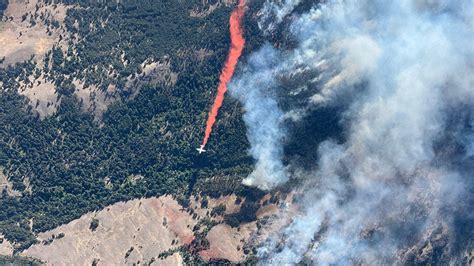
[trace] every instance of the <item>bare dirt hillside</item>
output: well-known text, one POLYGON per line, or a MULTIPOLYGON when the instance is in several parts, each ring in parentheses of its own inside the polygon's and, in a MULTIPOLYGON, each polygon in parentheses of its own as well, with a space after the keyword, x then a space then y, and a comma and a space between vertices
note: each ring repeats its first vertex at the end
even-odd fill
POLYGON ((37 237, 42 243, 34 245, 21 254, 39 259, 49 265, 90 265, 95 261, 100 265, 142 264, 153 261, 153 265, 182 265, 182 260, 178 252, 162 261, 157 257, 160 253, 183 244, 190 244, 194 237, 192 230, 195 222, 190 215, 182 210, 180 205, 170 197, 159 197, 161 198, 138 199, 122 203, 118 203, 98 212, 89 213, 74 221, 50 231, 41 234, 37 237), (91 223, 95 218, 99 225, 95 229, 91 228, 91 223))
POLYGON ((251 235, 256 229, 256 222, 243 225, 238 228, 233 228, 225 224, 220 224, 213 227, 207 235, 210 246, 208 250, 202 250, 199 254, 204 260, 217 259, 226 259, 234 263, 238 263, 245 260, 245 255, 243 247, 245 246, 251 235))
MULTIPOLYGON (((54 45, 66 51, 67 32, 63 24, 67 10, 70 6, 66 6, 62 4, 48 4, 41 0, 14 0, 9 2, 2 21, 0 23, 0 57, 1 61, 0 65, 0 69, 9 65, 26 61, 32 57, 38 70, 42 72, 45 57, 54 45)), ((61 101, 56 92, 56 88, 51 80, 47 80, 42 76, 32 75, 28 77, 27 82, 22 81, 17 89, 19 93, 29 98, 31 106, 43 117, 53 114, 61 101)), ((0 89, 12 89, 3 87, 0 81, 0 89)))
POLYGON ((42 58, 46 52, 50 50, 54 44, 59 42, 59 36, 65 33, 64 28, 60 27, 56 28, 45 23, 46 21, 51 22, 56 21, 61 25, 66 15, 67 7, 61 4, 49 5, 40 0, 15 0, 9 1, 9 5, 5 11, 4 18, 0 25, 0 45, 2 48, 0 52, 0 58, 4 57, 4 61, 0 66, 28 60, 32 56, 42 58))
MULTIPOLYGON (((100 265, 142 265, 153 261, 152 265, 182 265, 184 260, 179 251, 179 247, 188 247, 205 261, 224 259, 234 263, 241 263, 245 261, 249 252, 249 244, 261 242, 271 233, 279 230, 284 223, 261 222, 265 220, 276 220, 279 208, 277 204, 266 204, 257 212, 258 220, 235 227, 224 224, 222 215, 239 212, 240 205, 235 203, 237 196, 231 195, 209 200, 207 207, 200 207, 201 201, 193 199, 190 209, 186 210, 175 200, 169 196, 164 196, 157 198, 137 199, 126 202, 117 203, 97 212, 89 213, 69 223, 47 232, 38 234, 39 243, 24 251, 21 255, 41 260, 47 265, 89 265, 94 262, 100 265), (202 219, 210 219, 216 222, 207 232, 205 236, 209 244, 206 248, 195 250, 196 234, 202 231, 202 219), (226 212, 221 215, 208 215, 218 205, 226 205, 226 212), (170 256, 159 256, 168 252, 170 256), (194 231, 196 226, 201 229, 194 231)), ((7 243, 0 248, 8 254, 9 244, 7 243)))
POLYGON ((4 239, 3 235, 0 235, 0 256, 12 256, 13 254, 13 249, 12 245, 8 241, 4 239))
MULTIPOLYGON (((6 192, 9 196, 20 196, 21 194, 21 193, 13 189, 13 187, 11 183, 8 179, 7 176, 4 175, 2 166, 1 168, 0 166, 0 192, 3 193, 4 193, 5 190, 6 192)), ((0 238, 1 240, 1 236, 0 238)))

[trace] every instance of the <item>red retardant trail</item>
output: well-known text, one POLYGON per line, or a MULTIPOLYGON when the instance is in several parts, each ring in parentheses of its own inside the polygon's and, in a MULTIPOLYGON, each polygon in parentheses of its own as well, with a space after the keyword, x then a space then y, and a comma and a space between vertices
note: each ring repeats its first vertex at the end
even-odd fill
POLYGON ((218 113, 219 108, 221 107, 224 99, 224 96, 227 90, 227 86, 232 77, 239 58, 240 57, 245 44, 245 40, 243 36, 241 23, 245 12, 245 0, 239 0, 239 4, 233 11, 230 17, 230 27, 231 47, 227 59, 220 75, 217 95, 214 102, 208 117, 205 134, 201 147, 202 149, 207 143, 209 138, 218 113))

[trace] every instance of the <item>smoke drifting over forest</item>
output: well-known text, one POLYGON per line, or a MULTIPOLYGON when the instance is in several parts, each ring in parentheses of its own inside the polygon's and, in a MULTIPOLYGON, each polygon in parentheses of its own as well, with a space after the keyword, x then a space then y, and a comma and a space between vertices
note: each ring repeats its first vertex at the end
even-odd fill
POLYGON ((267 44, 249 56, 230 86, 231 94, 241 101, 246 111, 244 118, 247 126, 252 155, 257 163, 254 172, 244 180, 245 184, 268 190, 283 184, 290 179, 298 179, 303 184, 298 190, 298 214, 285 229, 271 237, 257 250, 262 263, 291 264, 302 262, 325 264, 370 263, 410 263, 427 261, 457 262, 473 247, 474 137, 474 5, 474 1, 409 0, 393 1, 371 0, 333 0, 308 4, 312 1, 283 0, 266 2, 259 13, 259 25, 263 35, 282 34, 290 42, 277 45, 267 44), (322 122, 337 117, 334 127, 323 134, 319 130, 298 132, 294 128, 312 128, 309 123, 322 122), (294 143, 304 146, 316 156, 299 155, 290 149, 294 143))

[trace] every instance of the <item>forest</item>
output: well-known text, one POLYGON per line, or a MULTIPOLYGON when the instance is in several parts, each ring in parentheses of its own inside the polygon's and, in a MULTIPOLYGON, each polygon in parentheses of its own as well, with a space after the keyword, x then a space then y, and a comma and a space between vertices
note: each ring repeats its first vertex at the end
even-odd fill
MULTIPOLYGON (((21 251, 36 242, 34 234, 48 230, 79 217, 86 212, 100 209, 110 204, 134 198, 149 197, 171 194, 177 197, 184 206, 189 196, 199 194, 215 197, 233 193, 245 193, 249 190, 239 183, 251 170, 253 161, 247 153, 248 143, 242 118, 242 109, 238 102, 229 98, 225 102, 206 154, 200 156, 194 151, 201 140, 209 106, 215 93, 219 72, 228 50, 228 17, 232 6, 221 6, 204 18, 188 16, 189 10, 203 8, 201 1, 161 1, 63 1, 68 4, 78 4, 78 8, 69 9, 65 22, 68 31, 78 38, 70 41, 68 53, 64 53, 55 47, 45 58, 46 69, 39 69, 34 58, 0 70, 0 80, 5 89, 0 90, 0 169, 21 195, 11 196, 5 189, 0 198, 0 234, 15 244, 15 251, 21 251), (42 119, 15 89, 22 80, 43 70, 48 79, 54 81, 61 103, 55 114, 42 119), (74 95, 71 76, 104 90, 112 83, 116 87, 117 101, 99 118, 83 110, 82 102, 74 95), (172 71, 179 74, 174 84, 154 83, 136 87, 126 85, 127 77, 140 71, 140 64, 148 59, 157 60, 169 57, 172 71), (197 58, 194 52, 200 48, 208 52, 204 58, 197 58), (108 75, 110 65, 117 75, 108 75), (121 62, 123 53, 128 64, 121 62)), ((247 16, 245 34, 249 36, 247 49, 261 45, 263 40, 254 21, 247 16)), ((253 8, 262 2, 255 1, 249 8, 253 8)))

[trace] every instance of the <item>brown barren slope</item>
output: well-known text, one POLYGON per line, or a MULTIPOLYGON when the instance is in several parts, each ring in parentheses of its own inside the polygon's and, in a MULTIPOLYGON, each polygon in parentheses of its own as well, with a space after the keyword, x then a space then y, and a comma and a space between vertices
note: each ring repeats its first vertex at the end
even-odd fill
POLYGON ((42 260, 48 265, 90 265, 95 260, 100 265, 130 265, 139 261, 143 264, 149 262, 154 258, 154 265, 182 265, 182 260, 178 252, 164 260, 157 258, 160 253, 174 247, 184 244, 189 244, 194 237, 191 229, 195 223, 191 216, 182 210, 180 205, 170 197, 159 197, 161 198, 138 199, 123 203, 117 203, 97 212, 85 214, 81 218, 47 232, 39 234, 39 240, 43 241, 51 238, 53 234, 57 236, 64 232, 64 237, 54 239, 52 243, 48 244, 43 243, 34 245, 21 254, 42 260), (89 228, 93 217, 99 221, 99 225, 94 232, 89 228))
POLYGON ((11 244, 6 240, 4 239, 3 235, 0 235, 0 256, 12 256, 13 254, 13 248, 11 244))
POLYGON ((10 0, 7 8, 5 11, 3 22, 0 22, 0 47, 3 47, 0 51, 0 58, 5 57, 5 61, 0 66, 4 66, 10 64, 27 60, 33 55, 40 59, 48 51, 52 48, 53 44, 59 42, 59 35, 65 33, 63 28, 58 29, 48 28, 39 18, 34 18, 35 14, 62 23, 66 15, 67 7, 61 4, 54 5, 46 5, 42 0, 10 0), (33 17, 36 23, 33 26, 30 22, 33 17), (37 5, 40 8, 36 11, 37 5))

